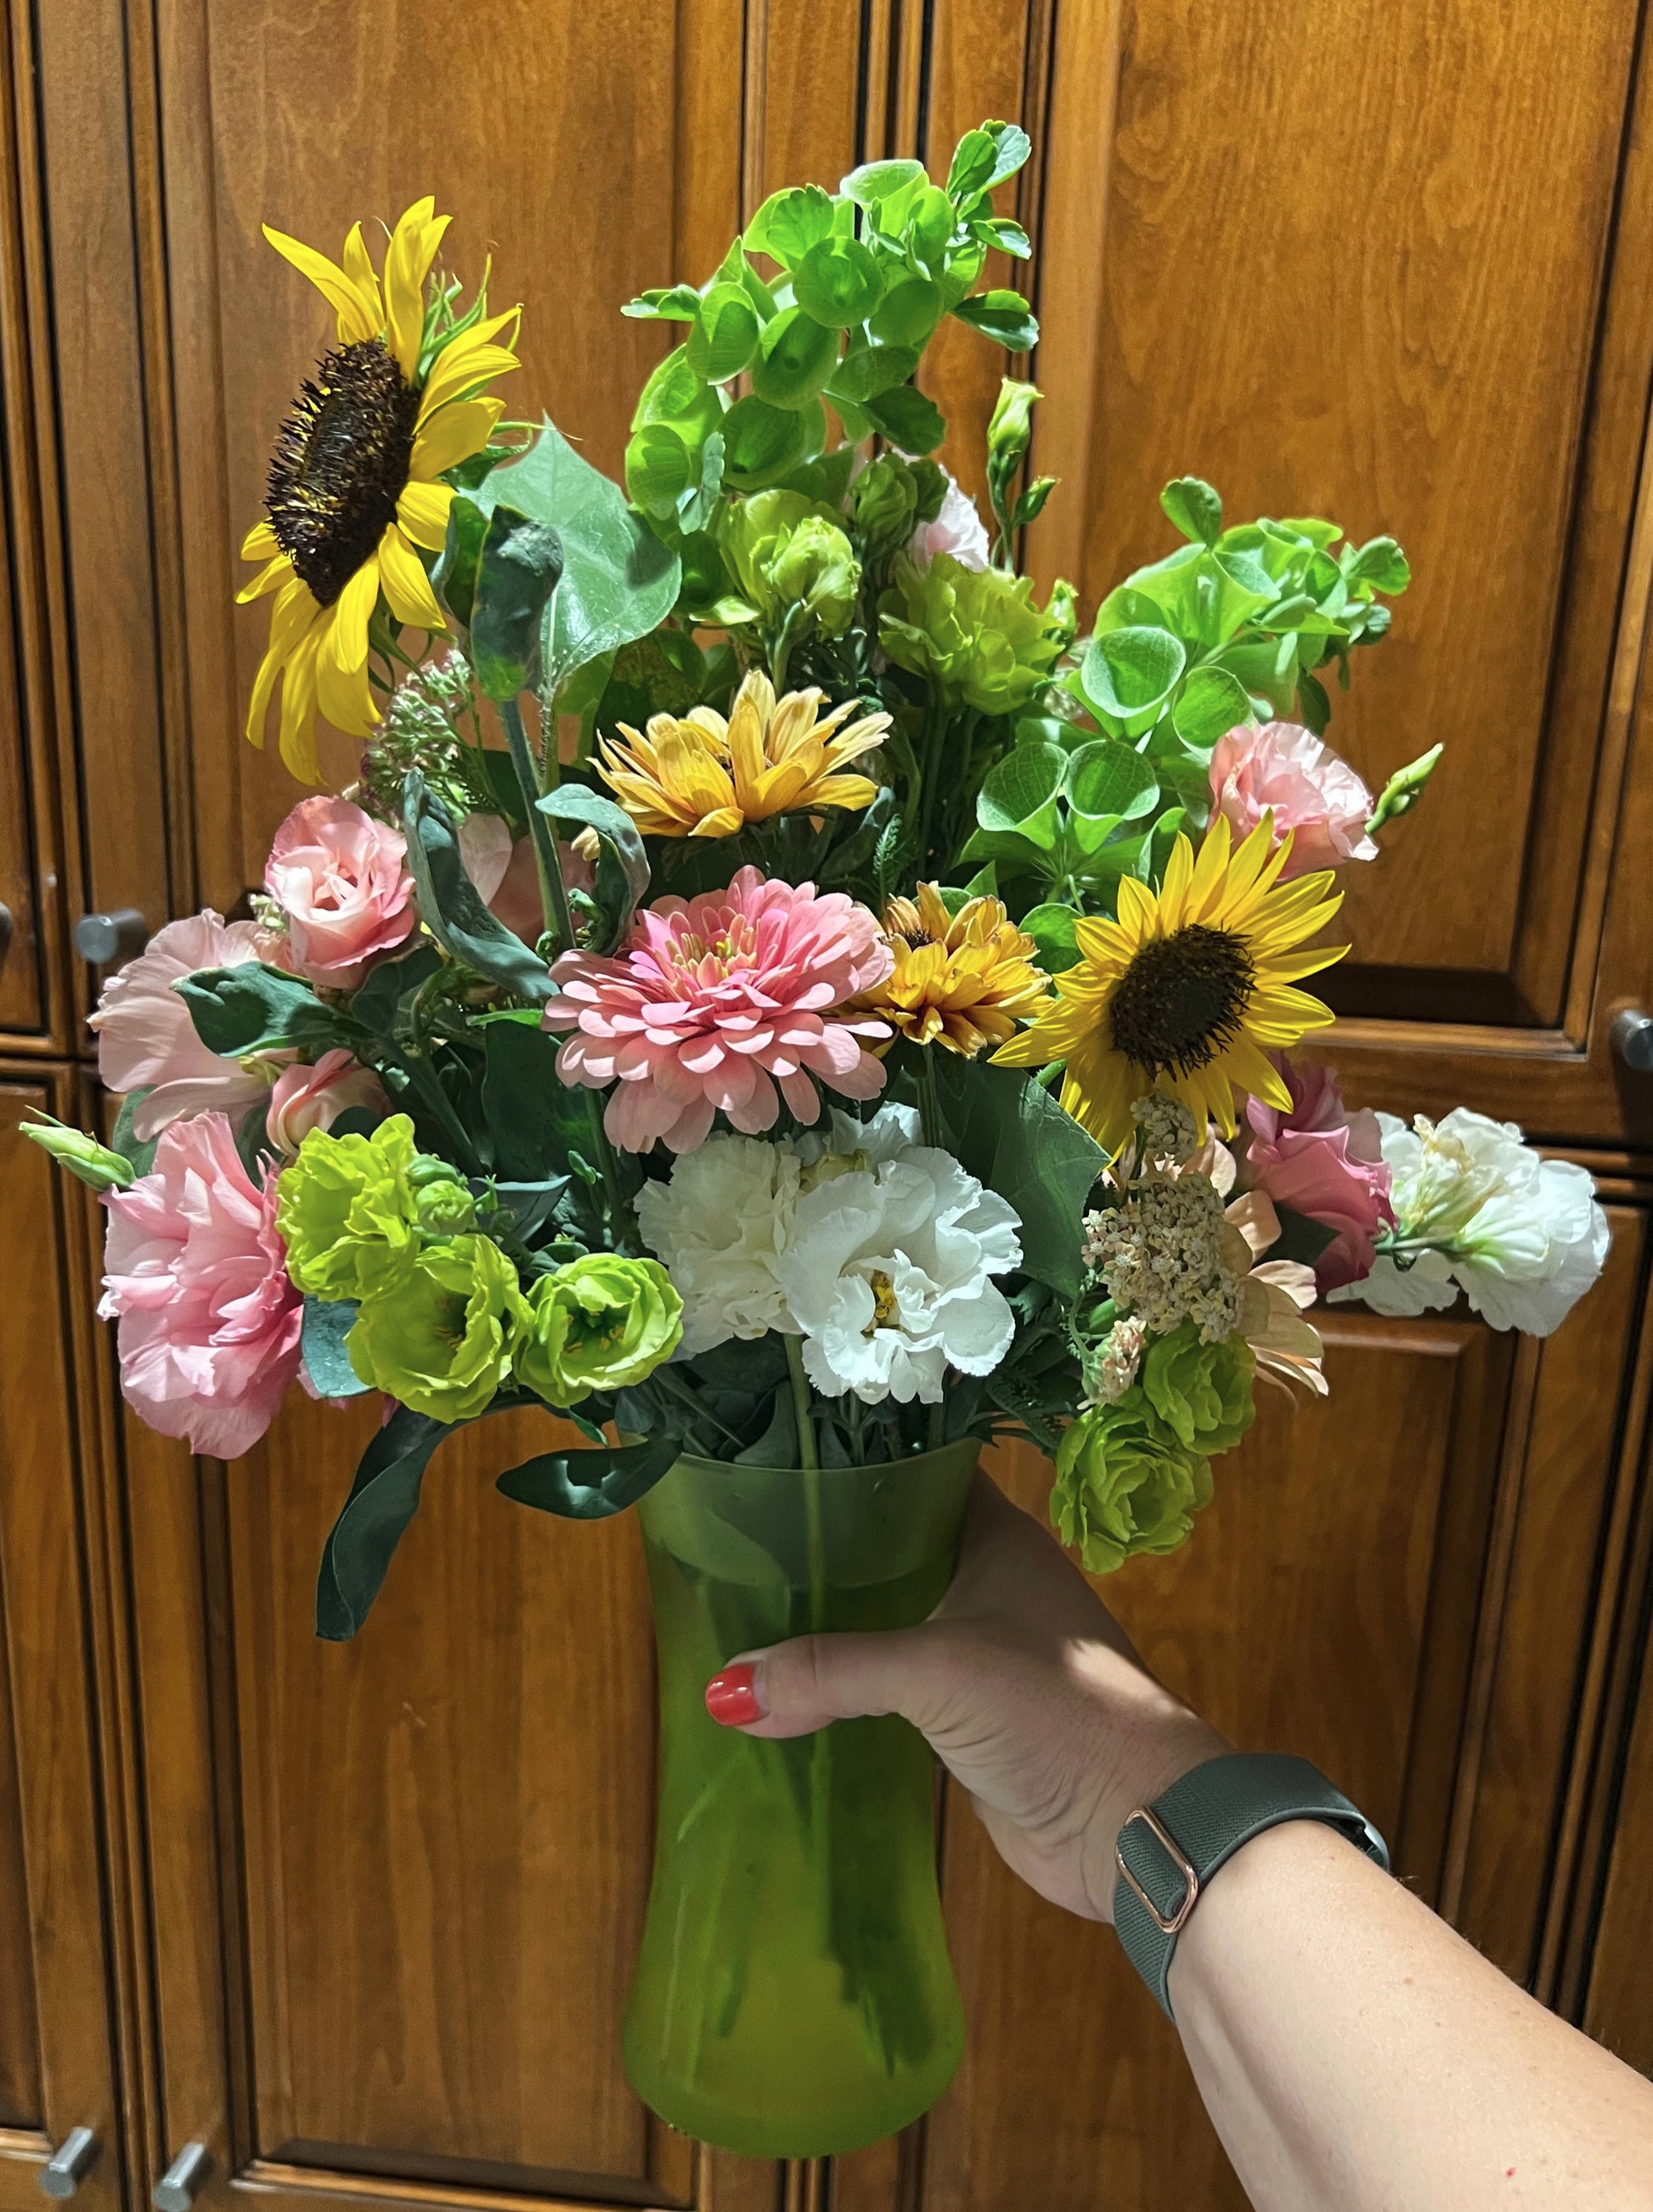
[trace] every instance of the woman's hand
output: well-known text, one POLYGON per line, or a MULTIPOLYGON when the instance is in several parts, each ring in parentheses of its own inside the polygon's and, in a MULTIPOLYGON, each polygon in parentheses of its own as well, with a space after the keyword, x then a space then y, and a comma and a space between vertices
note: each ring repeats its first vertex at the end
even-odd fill
POLYGON ((919 1728, 964 1790, 1008 1866, 1049 1900, 1085 1917, 1111 1921, 1117 1832, 1131 1809, 1152 1802, 1187 1770, 1230 1748, 1220 1736, 1149 1674, 1098 1597, 1049 1534, 978 1473, 955 1582, 928 1622, 904 1632, 809 1636, 730 1663, 707 1691, 713 1717, 756 1736, 786 1737, 808 1733, 836 1719, 896 1711, 919 1728))

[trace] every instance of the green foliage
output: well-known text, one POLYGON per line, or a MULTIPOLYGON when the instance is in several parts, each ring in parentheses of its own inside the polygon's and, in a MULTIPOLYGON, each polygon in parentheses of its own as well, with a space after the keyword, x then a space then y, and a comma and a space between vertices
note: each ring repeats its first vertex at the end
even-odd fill
POLYGON ((112 1148, 130 1164, 135 1178, 147 1175, 151 1170, 157 1139, 138 1139, 134 1128, 135 1116, 149 1093, 148 1087, 128 1093, 121 1098, 111 1138, 112 1148))
POLYGON ((546 606, 562 574, 562 544, 556 531, 501 504, 489 515, 478 556, 471 605, 471 663, 483 695, 495 701, 512 700, 531 682, 538 660, 541 629, 546 606))
POLYGON ((443 802, 426 788, 422 775, 413 770, 404 784, 403 823, 407 840, 407 863, 416 882, 422 918, 449 955, 522 998, 541 1004, 552 995, 553 986, 544 961, 492 915, 466 874, 460 858, 457 830, 443 802))
POLYGON ((578 782, 563 782, 538 799, 535 805, 566 833, 575 834, 585 828, 596 831, 599 848, 596 874, 596 895, 604 919, 603 936, 593 949, 604 953, 613 949, 628 931, 635 908, 648 887, 650 872, 642 840, 629 817, 611 799, 578 782))
POLYGON ((1051 1501, 1051 1518, 1064 1543, 1079 1550, 1085 1566, 1094 1574, 1115 1571, 1129 1556, 1168 1554, 1188 1539, 1194 1514, 1209 1502, 1212 1484, 1208 1458, 1185 1447, 1134 1387, 1121 1401, 1083 1412, 1062 1436, 1056 1456, 1056 1478, 1051 1501))
POLYGON ((399 1405, 365 1449, 344 1506, 325 1542, 319 1576, 316 1604, 316 1634, 325 1640, 346 1641, 360 1630, 382 1584, 390 1560, 418 1504, 423 1474, 437 1445, 451 1431, 448 1424, 421 1416, 399 1405))
POLYGON ((632 1506, 666 1474, 683 1452, 683 1444, 670 1434, 632 1444, 541 1455, 500 1475, 495 1487, 514 1502, 569 1518, 588 1520, 606 1517, 632 1506))
POLYGON ((1091 1193, 1107 1163, 1107 1155, 1042 1085, 1012 1072, 939 1054, 934 1073, 948 1146, 969 1172, 1006 1200, 1020 1215, 1024 1273, 1068 1297, 1077 1295, 1081 1281, 1081 1221, 1091 1193))

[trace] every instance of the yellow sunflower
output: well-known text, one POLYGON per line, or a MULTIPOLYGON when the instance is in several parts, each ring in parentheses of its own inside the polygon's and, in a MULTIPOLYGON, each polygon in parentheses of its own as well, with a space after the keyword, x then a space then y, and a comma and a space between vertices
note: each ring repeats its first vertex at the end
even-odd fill
POLYGON ((1018 1020, 1032 1020, 1049 1002, 1050 980, 1034 963, 1036 944, 1010 921, 1004 903, 990 895, 972 898, 951 915, 936 884, 921 883, 914 898, 893 897, 884 908, 884 933, 896 963, 890 977, 856 1001, 857 1006, 878 1011, 899 1032, 922 1047, 935 1043, 967 1059, 1012 1036, 1018 1020))
POLYGON ((267 241, 313 283, 336 312, 337 342, 302 389, 280 432, 268 475, 265 515, 242 543, 242 558, 264 564, 238 602, 273 595, 269 645, 254 684, 246 733, 260 747, 275 685, 281 678, 280 749, 285 765, 304 782, 318 781, 315 715, 361 738, 380 721, 368 678, 368 625, 382 595, 394 622, 437 632, 447 628, 419 552, 442 549, 453 492, 441 476, 486 446, 503 403, 479 395, 484 383, 520 365, 512 348, 520 310, 447 319, 444 300, 426 325, 425 282, 447 222, 428 197, 405 210, 390 237, 381 277, 375 273, 357 222, 344 242, 342 267, 311 246, 264 225, 267 241))
POLYGON ((813 687, 779 698, 764 672, 753 669, 744 679, 727 720, 709 707, 696 707, 684 719, 664 714, 651 717, 645 734, 621 723, 625 743, 603 738, 599 771, 643 835, 724 838, 780 813, 831 807, 859 811, 871 804, 879 787, 864 775, 842 773, 847 763, 880 745, 891 720, 887 712, 871 713, 842 727, 860 702, 847 702, 820 716, 823 693, 813 687))
POLYGON ((1347 946, 1302 948, 1341 905, 1328 870, 1278 883, 1292 838, 1274 848, 1272 816, 1267 815, 1235 852, 1225 818, 1214 820, 1196 859, 1186 837, 1177 836, 1160 890, 1121 878, 1116 921, 1085 917, 1075 925, 1080 959, 1055 980, 1056 999, 1048 1010, 994 1055, 998 1063, 1028 1067, 1065 1062, 1062 1104, 1115 1154, 1132 1134, 1132 1103, 1157 1088, 1190 1108, 1202 1142, 1212 1119, 1227 1136, 1235 1132, 1235 1093, 1250 1093, 1289 1111, 1291 1097, 1266 1054, 1333 1022, 1329 1009, 1291 985, 1343 957, 1347 946))

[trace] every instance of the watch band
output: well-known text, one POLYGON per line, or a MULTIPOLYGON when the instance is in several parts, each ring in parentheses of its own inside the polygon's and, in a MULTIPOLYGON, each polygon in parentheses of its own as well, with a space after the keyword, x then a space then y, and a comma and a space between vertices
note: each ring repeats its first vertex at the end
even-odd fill
POLYGON ((1289 1754, 1241 1753, 1215 1757, 1181 1777, 1151 1807, 1134 1809, 1121 1829, 1116 1845, 1115 1926, 1126 1953, 1167 2016, 1174 2020, 1167 1984, 1178 1934, 1212 1877, 1241 1846, 1273 1826, 1306 1818, 1332 1826, 1387 1872, 1390 1858, 1383 1836, 1309 1760, 1289 1754))

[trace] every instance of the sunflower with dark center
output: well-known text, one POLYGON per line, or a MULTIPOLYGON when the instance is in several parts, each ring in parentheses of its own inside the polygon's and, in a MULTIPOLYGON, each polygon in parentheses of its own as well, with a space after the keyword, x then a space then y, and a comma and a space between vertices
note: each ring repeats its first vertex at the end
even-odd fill
POLYGON ((389 239, 381 278, 374 270, 357 223, 345 241, 342 264, 265 225, 267 240, 317 286, 336 313, 337 342, 303 386, 278 435, 267 479, 266 518, 248 532, 241 555, 264 565, 238 598, 243 602, 273 594, 269 644, 252 691, 246 734, 259 746, 277 684, 281 684, 280 748, 288 768, 307 783, 319 781, 314 726, 318 713, 349 736, 365 738, 380 720, 368 674, 368 626, 382 599, 393 623, 438 633, 447 629, 421 555, 442 549, 453 495, 442 475, 485 447, 503 408, 483 387, 520 363, 512 348, 520 311, 462 317, 432 344, 426 331, 425 283, 448 222, 426 198, 404 212, 389 239))
POLYGON ((1341 905, 1328 870, 1279 884, 1292 839, 1274 845, 1272 816, 1267 815, 1236 851, 1225 818, 1214 819, 1196 857, 1188 838, 1177 836, 1158 891, 1127 877, 1120 883, 1117 920, 1083 918, 1075 924, 1079 961, 1056 978, 1050 1006, 994 1055, 998 1063, 1029 1067, 1065 1064, 1062 1103, 1112 1153, 1131 1136, 1133 1102, 1156 1089, 1189 1107, 1202 1141, 1212 1120, 1227 1137, 1236 1131, 1236 1095, 1253 1094, 1288 1112, 1291 1097, 1267 1055, 1332 1023, 1330 1009, 1294 984, 1340 959, 1348 947, 1306 946, 1341 905))

